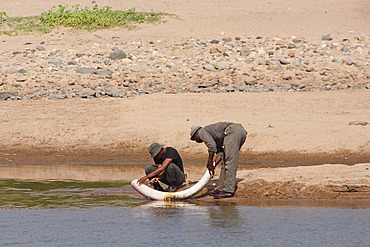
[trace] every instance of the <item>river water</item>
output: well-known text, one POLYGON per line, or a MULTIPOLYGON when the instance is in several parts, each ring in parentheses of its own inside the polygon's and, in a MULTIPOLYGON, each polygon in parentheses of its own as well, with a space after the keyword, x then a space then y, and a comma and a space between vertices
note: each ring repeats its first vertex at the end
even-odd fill
POLYGON ((173 205, 149 203, 132 206, 79 208, 37 209, 0 209, 0 246, 7 246, 355 246, 369 246, 370 241, 369 222, 370 209, 305 207, 289 206, 266 207, 244 206, 229 204, 222 204, 198 205, 190 203, 180 203, 173 205))
POLYGON ((2 180, 0 194, 0 246, 170 246, 339 246, 370 246, 370 205, 312 202, 308 202, 300 200, 282 203, 273 201, 249 202, 227 202, 220 200, 192 200, 181 202, 162 202, 150 201, 136 196, 130 192, 129 185, 110 182, 63 182, 59 181, 49 182, 30 182, 10 180, 2 180))
MULTIPOLYGON (((99 168, 97 174, 91 174, 91 168, 79 173, 91 176, 90 181, 60 180, 61 177, 73 178, 79 174, 75 170, 69 174, 64 174, 62 169, 37 169, 38 173, 33 175, 34 180, 29 177, 33 170, 24 167, 12 166, 12 169, 3 169, 0 178, 0 246, 149 246, 326 246, 352 246, 357 247, 370 246, 370 208, 369 201, 362 202, 358 201, 309 201, 300 199, 287 201, 231 201, 207 199, 197 199, 180 202, 162 202, 150 201, 137 194, 126 181, 93 181, 107 169, 99 168)), ((128 172, 116 170, 124 175, 128 172)))

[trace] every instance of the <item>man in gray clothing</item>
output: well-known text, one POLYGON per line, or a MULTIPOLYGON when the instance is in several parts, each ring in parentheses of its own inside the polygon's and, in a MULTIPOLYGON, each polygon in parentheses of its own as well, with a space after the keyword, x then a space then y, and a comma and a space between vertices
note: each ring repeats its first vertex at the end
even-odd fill
POLYGON ((223 157, 223 162, 218 184, 216 189, 209 193, 217 199, 230 197, 234 196, 236 184, 236 176, 238 165, 239 152, 246 139, 247 132, 240 124, 229 122, 220 122, 203 127, 199 126, 192 126, 190 133, 190 139, 199 143, 204 142, 208 149, 209 156, 208 158, 207 167, 212 177, 214 175, 215 167, 213 164, 217 165, 223 157), (216 158, 214 159, 215 154, 217 154, 216 158))

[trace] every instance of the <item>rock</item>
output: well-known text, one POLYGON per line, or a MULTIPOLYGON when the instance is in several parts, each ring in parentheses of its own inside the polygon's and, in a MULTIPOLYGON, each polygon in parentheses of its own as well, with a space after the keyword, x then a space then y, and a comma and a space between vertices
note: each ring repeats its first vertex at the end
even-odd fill
POLYGON ((290 63, 287 59, 283 58, 279 59, 280 64, 285 65, 290 64, 290 63))
POLYGON ((22 74, 17 74, 16 78, 14 79, 18 82, 23 82, 27 80, 27 77, 22 74))
POLYGON ((236 90, 234 88, 229 86, 228 88, 227 86, 225 90, 228 92, 233 92, 236 90))
POLYGON ((210 44, 218 44, 220 41, 214 39, 210 41, 210 44))
POLYGON ((215 71, 216 69, 214 65, 208 63, 203 65, 203 69, 204 69, 208 71, 215 71))
POLYGON ((301 60, 299 59, 297 59, 293 61, 292 64, 294 66, 299 67, 301 63, 301 60))
POLYGON ((36 50, 43 51, 47 50, 42 46, 36 46, 36 50))
POLYGON ((76 72, 76 73, 87 74, 91 74, 95 73, 94 69, 93 69, 89 67, 81 67, 77 69, 76 72))
POLYGON ((216 47, 217 51, 221 53, 225 53, 226 52, 226 48, 223 46, 221 45, 216 47))
POLYGON ((345 64, 349 66, 355 63, 354 62, 353 60, 349 58, 350 59, 346 59, 345 62, 345 64))
POLYGON ((313 67, 307 67, 305 71, 307 72, 311 72, 315 71, 315 68, 313 67))
POLYGON ((48 96, 47 99, 52 100, 60 99, 64 99, 65 97, 65 95, 62 95, 52 94, 48 96))
POLYGON ((77 62, 73 60, 72 60, 68 62, 68 65, 77 65, 77 62))
POLYGON ((243 56, 247 56, 251 54, 251 50, 249 48, 245 47, 244 46, 240 52, 240 55, 243 56))
POLYGON ((5 92, 0 92, 0 101, 9 99, 11 95, 5 92))
POLYGON ((94 96, 95 94, 95 90, 89 89, 83 89, 77 94, 82 98, 86 98, 90 96, 94 96))
POLYGON ((357 67, 364 67, 365 65, 366 64, 362 61, 357 59, 356 61, 355 59, 354 65, 357 67))
POLYGON ((107 78, 112 78, 112 76, 113 72, 107 69, 102 70, 99 74, 99 75, 104 76, 107 78))
POLYGON ((19 70, 18 69, 17 73, 21 74, 25 74, 29 72, 23 68, 19 70))
POLYGON ((230 37, 225 37, 221 39, 226 42, 231 42, 232 40, 232 38, 230 37))
POLYGON ((120 94, 118 89, 105 89, 105 94, 112 97, 120 97, 120 94))
POLYGON ((110 66, 108 65, 112 65, 111 61, 110 60, 106 60, 105 59, 104 64, 110 66))
POLYGON ((328 35, 324 35, 322 38, 322 40, 327 41, 329 41, 333 39, 332 37, 328 35))
POLYGON ((8 93, 10 96, 14 96, 18 95, 18 90, 15 89, 11 89, 7 91, 7 95, 8 93))
POLYGON ((292 49, 296 48, 296 46, 293 42, 289 42, 288 47, 288 49, 292 49))
POLYGON ((274 67, 274 71, 277 72, 283 71, 284 70, 280 63, 278 64, 274 67))
POLYGON ((341 52, 346 52, 350 49, 349 48, 345 46, 341 48, 341 52))
POLYGON ((277 42, 278 47, 279 46, 288 46, 288 42, 287 41, 279 40, 277 42))
POLYGON ((117 60, 126 58, 126 53, 121 50, 117 50, 113 52, 112 52, 109 57, 114 60, 117 60))

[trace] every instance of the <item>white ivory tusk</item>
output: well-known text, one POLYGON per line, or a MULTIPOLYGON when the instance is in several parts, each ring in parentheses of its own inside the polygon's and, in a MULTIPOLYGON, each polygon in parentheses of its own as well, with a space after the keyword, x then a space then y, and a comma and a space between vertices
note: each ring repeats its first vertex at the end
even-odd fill
POLYGON ((200 191, 206 186, 210 179, 211 178, 208 169, 207 170, 203 176, 196 184, 189 188, 183 191, 175 192, 164 192, 153 189, 148 186, 144 184, 140 184, 138 183, 138 179, 134 179, 131 183, 131 186, 137 191, 141 194, 153 200, 164 200, 185 199, 190 197, 196 194, 200 191))

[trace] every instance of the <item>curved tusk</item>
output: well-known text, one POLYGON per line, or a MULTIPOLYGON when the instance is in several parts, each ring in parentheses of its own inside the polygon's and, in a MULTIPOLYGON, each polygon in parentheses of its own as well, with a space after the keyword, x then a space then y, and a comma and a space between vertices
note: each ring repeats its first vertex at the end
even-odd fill
POLYGON ((200 191, 206 186, 210 179, 211 178, 208 169, 207 170, 203 176, 196 184, 189 188, 183 191, 175 192, 164 192, 153 189, 148 186, 144 184, 141 184, 137 183, 138 179, 134 179, 131 183, 131 186, 137 191, 141 194, 153 200, 163 200, 184 199, 188 198, 196 194, 200 191))

